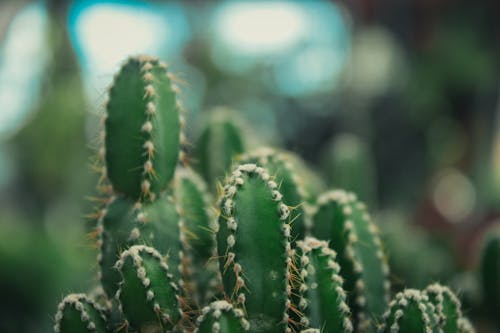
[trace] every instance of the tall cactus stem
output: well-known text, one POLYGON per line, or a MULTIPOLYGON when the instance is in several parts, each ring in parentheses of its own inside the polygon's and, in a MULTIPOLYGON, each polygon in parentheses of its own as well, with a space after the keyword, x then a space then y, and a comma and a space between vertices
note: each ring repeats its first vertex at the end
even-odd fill
POLYGON ((308 236, 304 241, 297 241, 297 251, 301 281, 302 281, 296 293, 299 295, 298 307, 302 314, 300 324, 305 328, 312 326, 315 327, 321 327, 323 333, 334 332, 340 332, 349 333, 353 331, 353 326, 350 319, 350 310, 347 304, 347 295, 343 288, 343 278, 339 275, 340 271, 340 267, 336 260, 336 253, 328 247, 328 243, 308 236))
POLYGON ((105 130, 102 135, 105 145, 99 152, 106 160, 106 165, 103 169, 103 175, 109 179, 115 191, 136 200, 154 201, 160 192, 166 188, 173 176, 180 154, 180 149, 185 142, 185 136, 182 129, 183 122, 182 117, 183 107, 176 96, 179 90, 178 86, 172 82, 172 76, 167 73, 166 66, 155 58, 147 56, 139 56, 128 59, 117 74, 111 87, 104 117, 105 130))
POLYGON ((338 259, 342 269, 341 274, 346 282, 345 288, 349 296, 349 305, 354 316, 354 327, 361 332, 375 331, 375 321, 379 319, 385 310, 389 299, 390 289, 389 276, 389 269, 377 228, 370 218, 365 205, 357 200, 354 194, 340 190, 325 192, 318 198, 316 211, 313 215, 313 225, 311 229, 312 235, 320 239, 329 240, 332 247, 339 255, 338 259))
POLYGON ((265 169, 254 164, 243 164, 234 169, 224 187, 224 193, 220 201, 219 229, 217 233, 218 253, 226 297, 246 311, 250 324, 250 332, 292 332, 288 325, 289 317, 292 273, 291 269, 292 253, 290 242, 290 225, 288 221, 291 210, 281 200, 282 196, 276 183, 265 169))

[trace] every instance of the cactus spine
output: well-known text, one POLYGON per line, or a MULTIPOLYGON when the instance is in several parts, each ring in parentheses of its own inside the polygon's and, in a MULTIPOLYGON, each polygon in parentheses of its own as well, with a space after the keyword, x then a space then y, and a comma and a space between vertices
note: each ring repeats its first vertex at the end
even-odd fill
POLYGON ((288 327, 291 287, 290 266, 292 262, 290 240, 290 225, 287 221, 291 211, 282 201, 282 196, 276 183, 265 169, 254 164, 244 164, 237 167, 231 174, 224 187, 224 192, 220 202, 219 229, 217 233, 218 253, 226 297, 233 303, 244 309, 249 319, 251 332, 280 332, 291 331, 288 327))

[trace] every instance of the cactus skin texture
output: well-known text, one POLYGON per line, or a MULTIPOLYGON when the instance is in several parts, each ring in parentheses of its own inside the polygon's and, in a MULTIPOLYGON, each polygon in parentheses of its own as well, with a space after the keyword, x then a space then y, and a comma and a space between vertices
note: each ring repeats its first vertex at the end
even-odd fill
POLYGON ((242 134, 244 126, 235 112, 224 108, 218 108, 210 112, 206 125, 202 131, 197 143, 196 153, 200 173, 211 188, 213 188, 217 181, 222 181, 225 174, 230 168, 236 155, 242 154, 246 147, 246 140, 242 134))
POLYGON ((197 327, 194 332, 197 333, 243 333, 248 331, 249 325, 248 321, 244 318, 244 312, 240 309, 236 309, 229 303, 223 300, 219 301, 216 301, 207 306, 202 309, 201 314, 197 319, 197 327))
POLYGON ((492 319, 496 320, 497 329, 500 329, 500 226, 487 233, 481 253, 480 269, 481 281, 483 291, 485 307, 492 319))
POLYGON ((345 281, 344 288, 349 296, 349 306, 352 312, 355 329, 361 332, 374 331, 376 325, 372 319, 377 320, 384 312, 388 302, 390 287, 388 278, 389 270, 376 227, 369 216, 364 205, 357 200, 354 194, 340 190, 323 193, 318 199, 317 209, 313 216, 313 225, 310 233, 319 239, 329 240, 331 246, 338 254, 338 262, 342 268, 341 274, 345 281))
POLYGON ((184 142, 182 131, 182 108, 176 97, 176 93, 179 89, 173 82, 173 77, 166 71, 166 66, 154 58, 146 56, 138 56, 127 60, 116 77, 110 90, 106 108, 105 125, 105 150, 106 172, 115 191, 133 199, 153 200, 168 184, 172 178, 179 158, 181 146, 184 142))
POLYGON ((220 201, 219 229, 217 235, 218 256, 226 298, 246 311, 250 324, 250 332, 290 332, 288 325, 291 288, 291 266, 290 227, 288 220, 291 211, 281 200, 282 196, 276 183, 265 169, 254 164, 244 164, 237 167, 231 174, 224 187, 224 192, 220 201))
POLYGON ((263 147, 242 155, 235 157, 238 164, 253 163, 265 168, 274 176, 275 180, 279 185, 279 190, 283 195, 283 202, 294 209, 290 218, 292 222, 291 240, 303 239, 306 234, 306 227, 308 223, 308 217, 306 214, 307 201, 313 200, 314 194, 310 193, 304 186, 304 182, 300 176, 296 166, 297 157, 290 153, 267 147, 263 147))
POLYGON ((104 333, 108 332, 106 325, 106 318, 103 310, 99 308, 97 304, 92 301, 84 294, 70 294, 65 297, 59 305, 55 320, 54 331, 57 333, 104 333))
POLYGON ((217 225, 214 212, 212 206, 212 199, 209 194, 205 183, 198 174, 189 168, 179 168, 176 172, 174 190, 174 195, 179 211, 179 215, 182 216, 183 226, 181 234, 184 238, 182 242, 184 247, 185 259, 189 262, 185 265, 190 268, 186 270, 187 278, 190 283, 190 298, 199 306, 207 303, 208 300, 213 297, 219 283, 217 276, 218 274, 218 262, 214 259, 216 251, 215 244, 215 232, 217 225))
POLYGON ((169 257, 169 263, 173 268, 172 272, 179 282, 181 278, 181 268, 182 246, 179 235, 181 221, 172 197, 165 194, 159 197, 155 202, 147 204, 141 204, 120 196, 112 197, 110 202, 102 213, 98 228, 100 236, 98 243, 100 250, 98 257, 100 272, 99 276, 104 289, 108 297, 112 298, 118 289, 118 284, 121 277, 114 267, 117 259, 122 251, 133 245, 145 243, 153 246, 162 254, 169 257))
POLYGON ((428 296, 430 301, 435 307, 439 322, 440 327, 444 333, 450 333, 459 332, 459 321, 462 317, 461 306, 460 302, 456 296, 448 287, 435 283, 426 287, 425 291, 428 296))
POLYGON ((131 326, 139 332, 161 332, 172 329, 182 317, 178 293, 179 289, 175 283, 173 275, 169 272, 169 268, 158 252, 153 248, 141 245, 136 245, 123 252, 116 264, 116 268, 121 272, 122 280, 117 296, 121 309, 131 326))
POLYGON ((389 305, 389 309, 383 316, 384 321, 379 328, 379 333, 411 333, 415 332, 436 333, 441 332, 438 323, 438 318, 435 312, 435 307, 429 300, 428 296, 424 293, 418 290, 412 289, 406 289, 405 291, 398 293, 389 305))
POLYGON ((346 294, 342 286, 343 280, 339 274, 340 270, 339 264, 335 261, 336 253, 328 247, 328 243, 308 236, 304 241, 297 241, 297 259, 301 280, 300 286, 294 294, 301 295, 298 304, 298 309, 302 316, 300 320, 300 325, 306 328, 310 326, 321 327, 324 333, 342 332, 349 333, 353 331, 353 327, 350 318, 350 310, 347 304, 346 294))

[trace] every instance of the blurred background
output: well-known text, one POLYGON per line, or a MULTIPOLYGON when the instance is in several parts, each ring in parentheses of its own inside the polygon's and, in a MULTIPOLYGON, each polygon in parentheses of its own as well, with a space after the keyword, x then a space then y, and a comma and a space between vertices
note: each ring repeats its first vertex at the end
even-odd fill
POLYGON ((57 303, 68 292, 86 292, 96 284, 96 255, 86 215, 92 211, 97 176, 92 169, 98 141, 99 120, 108 85, 126 56, 144 53, 160 56, 184 82, 182 98, 187 109, 188 138, 195 143, 204 114, 215 106, 234 108, 266 142, 292 151, 301 156, 333 186, 354 189, 366 202, 384 232, 395 286, 423 287, 432 280, 452 284, 463 296, 473 318, 478 297, 474 277, 480 241, 485 230, 497 222, 500 211, 500 75, 500 2, 493 0, 472 1, 458 0, 375 0, 259 2, 203 1, 167 2, 157 1, 1 0, 0 7, 0 327, 3 332, 50 332, 57 303))

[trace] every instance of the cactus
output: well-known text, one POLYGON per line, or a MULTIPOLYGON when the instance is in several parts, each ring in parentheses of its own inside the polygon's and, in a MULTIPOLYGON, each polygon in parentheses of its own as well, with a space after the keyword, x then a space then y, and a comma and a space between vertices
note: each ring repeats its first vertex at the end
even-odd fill
POLYGON ((240 118, 233 111, 223 108, 217 108, 211 112, 197 142, 196 154, 199 171, 209 186, 213 188, 217 181, 222 181, 226 171, 230 169, 232 163, 235 156, 242 153, 245 150, 246 144, 245 138, 242 134, 245 127, 240 118))
POLYGON ((390 303, 389 308, 383 317, 384 321, 379 328, 378 333, 395 333, 400 332, 404 333, 411 332, 418 332, 435 333, 440 332, 434 305, 430 302, 427 295, 418 290, 412 289, 408 289, 398 293, 390 303))
POLYGON ((355 325, 360 331, 373 330, 375 325, 371 318, 379 318, 385 311, 389 296, 390 287, 388 279, 389 270, 376 227, 371 220, 364 205, 356 200, 355 194, 338 190, 324 193, 318 199, 318 205, 316 211, 313 215, 312 235, 320 239, 330 240, 332 248, 339 254, 339 262, 342 268, 341 275, 346 281, 345 288, 349 296, 349 306, 353 312, 355 325))
POLYGON ((230 303, 223 301, 216 301, 207 306, 202 309, 201 314, 197 319, 197 327, 194 333, 212 333, 216 332, 227 333, 243 333, 249 330, 249 324, 244 317, 243 311, 239 309, 235 309, 230 303))
POLYGON ((430 301, 435 307, 439 322, 439 325, 444 333, 459 332, 459 321, 462 317, 461 306, 460 302, 456 296, 448 287, 435 283, 426 287, 425 291, 428 296, 430 301))
POLYGON ((297 262, 299 262, 299 269, 301 282, 294 294, 300 295, 297 304, 301 316, 300 320, 300 324, 306 328, 310 326, 321 327, 323 332, 344 332, 349 333, 353 331, 353 327, 350 318, 350 309, 346 303, 347 297, 343 287, 343 278, 339 275, 340 269, 339 264, 335 261, 336 257, 336 253, 328 247, 327 242, 308 237, 303 241, 297 241, 297 262))
POLYGON ((275 180, 279 185, 279 190, 283 195, 283 200, 286 205, 294 208, 291 218, 292 223, 291 240, 299 240, 304 238, 306 233, 306 227, 310 224, 307 213, 308 201, 313 201, 314 193, 310 193, 304 186, 304 182, 296 170, 294 160, 296 160, 292 154, 270 148, 260 148, 237 157, 236 160, 239 164, 250 163, 255 163, 267 169, 270 174, 274 176, 275 180))
POLYGON ((109 99, 106 107, 104 140, 106 145, 102 149, 101 154, 105 156, 106 165, 105 169, 115 191, 133 199, 153 200, 168 184, 172 179, 180 154, 180 146, 184 143, 182 112, 182 107, 176 96, 178 88, 173 82, 173 76, 168 73, 165 65, 154 58, 146 56, 141 56, 128 59, 115 78, 109 93, 109 99))
POLYGON ((119 276, 118 272, 114 269, 114 265, 121 252, 130 246, 136 244, 144 243, 153 245, 159 252, 170 258, 170 266, 174 267, 172 271, 179 283, 182 277, 182 269, 181 262, 183 251, 180 236, 180 227, 182 223, 172 196, 162 195, 155 202, 145 205, 135 202, 123 197, 113 197, 108 205, 102 213, 98 228, 100 237, 98 243, 100 250, 98 261, 100 268, 100 278, 106 293, 109 297, 113 297, 118 288, 119 276))
POLYGON ((290 266, 292 262, 290 242, 290 225, 287 221, 291 211, 282 201, 282 194, 277 190, 278 186, 266 170, 254 164, 243 164, 235 168, 226 183, 220 203, 219 229, 217 233, 217 246, 226 297, 246 311, 252 332, 284 332, 288 324, 291 288, 290 266))
MULTIPOLYGON (((177 160, 182 159, 183 129, 181 110, 171 76, 166 73, 165 66, 151 57, 143 56, 129 59, 113 82, 105 119, 104 146, 100 153, 106 162, 101 183, 111 185, 103 187, 104 203, 97 212, 98 258, 102 291, 97 297, 104 310, 82 293, 67 296, 57 310, 55 332, 174 332, 265 333, 374 332, 377 326, 380 332, 474 332, 471 323, 462 316, 459 302, 450 290, 438 285, 429 286, 426 291, 408 290, 401 293, 389 304, 388 265, 377 230, 364 205, 351 193, 340 190, 327 192, 317 197, 322 184, 297 156, 283 151, 264 148, 238 156, 219 193, 218 201, 213 203, 204 181, 186 165, 180 166, 177 160)), ((221 112, 202 134, 200 145, 200 164, 204 176, 210 183, 222 176, 244 146, 240 130, 221 112)), ((488 274, 497 248, 494 242, 483 257, 483 265, 488 274)))
POLYGON ((175 284, 173 275, 169 272, 169 268, 158 252, 153 248, 141 245, 136 245, 123 252, 116 263, 116 267, 122 276, 122 281, 116 297, 120 300, 121 309, 131 326, 140 332, 161 332, 172 329, 182 317, 178 292, 179 287, 175 284))
POLYGON ((103 333, 108 332, 106 325, 106 318, 104 312, 97 304, 92 301, 84 294, 70 294, 64 298, 62 302, 59 304, 57 313, 55 318, 56 322, 54 326, 55 333, 103 333))

